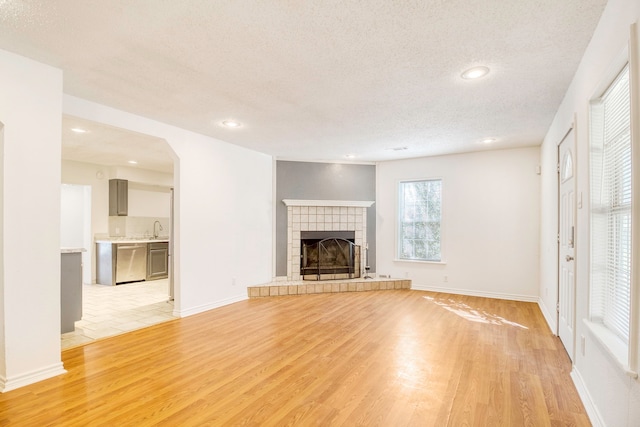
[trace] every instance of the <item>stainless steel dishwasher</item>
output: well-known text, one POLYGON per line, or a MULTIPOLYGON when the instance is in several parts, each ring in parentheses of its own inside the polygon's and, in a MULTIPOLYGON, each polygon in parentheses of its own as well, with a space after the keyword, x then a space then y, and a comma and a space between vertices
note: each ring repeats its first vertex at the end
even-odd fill
POLYGON ((147 271, 147 243, 139 244, 117 244, 116 263, 116 283, 124 283, 129 282, 142 281, 146 279, 147 271))

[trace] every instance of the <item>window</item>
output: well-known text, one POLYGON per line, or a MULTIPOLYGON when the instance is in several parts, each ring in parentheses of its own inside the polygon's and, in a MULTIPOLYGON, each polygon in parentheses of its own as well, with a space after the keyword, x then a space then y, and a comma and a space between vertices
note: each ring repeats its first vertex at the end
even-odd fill
POLYGON ((573 165, 572 156, 570 151, 566 151, 563 161, 561 180, 563 183, 573 177, 573 165))
POLYGON ((590 107, 591 113, 590 145, 591 201, 591 259, 590 320, 604 327, 627 347, 629 343, 629 336, 631 297, 631 257, 632 189, 631 125, 629 79, 629 68, 627 64, 600 98, 593 100, 590 107))
POLYGON ((442 179, 433 179, 431 180, 409 181, 399 183, 398 258, 409 260, 432 261, 441 261, 441 209, 442 179))

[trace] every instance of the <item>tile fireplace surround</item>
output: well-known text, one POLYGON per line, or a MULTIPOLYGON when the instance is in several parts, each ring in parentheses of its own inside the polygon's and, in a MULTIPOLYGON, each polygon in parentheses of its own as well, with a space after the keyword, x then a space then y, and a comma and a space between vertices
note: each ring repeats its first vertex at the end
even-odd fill
POLYGON ((297 281, 301 280, 300 271, 300 265, 301 231, 355 231, 355 244, 361 247, 361 261, 360 265, 365 266, 366 261, 367 233, 367 209, 375 202, 371 201, 302 200, 284 199, 283 203, 287 206, 287 276, 275 278, 278 280, 297 281))

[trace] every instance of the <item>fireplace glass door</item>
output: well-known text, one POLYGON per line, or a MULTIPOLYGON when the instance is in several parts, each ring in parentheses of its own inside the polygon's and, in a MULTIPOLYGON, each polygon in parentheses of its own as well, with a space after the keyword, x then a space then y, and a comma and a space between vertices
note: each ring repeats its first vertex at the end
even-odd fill
POLYGON ((301 246, 301 266, 300 264, 301 275, 304 280, 321 280, 350 279, 360 277, 360 247, 351 240, 335 237, 321 239, 303 239, 301 246))

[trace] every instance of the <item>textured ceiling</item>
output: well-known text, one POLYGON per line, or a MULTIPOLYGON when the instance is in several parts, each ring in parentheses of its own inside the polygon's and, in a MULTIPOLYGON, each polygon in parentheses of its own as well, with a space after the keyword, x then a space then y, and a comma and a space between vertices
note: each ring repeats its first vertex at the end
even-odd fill
POLYGON ((446 0, 387 1, 184 0, 176 1, 140 0, 0 0, 0 48, 64 69, 65 93, 205 134, 284 159, 343 161, 346 154, 354 154, 354 161, 373 161, 540 144, 562 99, 603 10, 606 0, 446 0), (460 78, 461 72, 474 65, 487 65, 492 73, 472 82, 460 78), (219 123, 230 118, 242 122, 241 128, 227 129, 219 123), (498 139, 490 147, 478 142, 486 136, 498 139))

